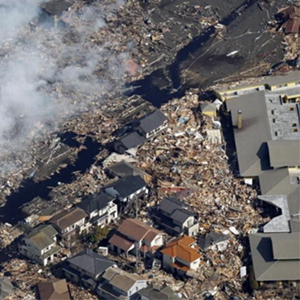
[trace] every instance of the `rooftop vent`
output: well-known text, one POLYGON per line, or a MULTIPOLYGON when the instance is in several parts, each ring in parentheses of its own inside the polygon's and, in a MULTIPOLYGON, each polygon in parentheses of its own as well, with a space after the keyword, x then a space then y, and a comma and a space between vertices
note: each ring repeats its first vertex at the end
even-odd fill
POLYGON ((275 136, 277 137, 281 137, 282 135, 282 134, 281 130, 277 130, 276 132, 275 130, 275 136))
POLYGON ((279 115, 279 111, 277 109, 273 109, 272 111, 272 115, 277 116, 279 115))

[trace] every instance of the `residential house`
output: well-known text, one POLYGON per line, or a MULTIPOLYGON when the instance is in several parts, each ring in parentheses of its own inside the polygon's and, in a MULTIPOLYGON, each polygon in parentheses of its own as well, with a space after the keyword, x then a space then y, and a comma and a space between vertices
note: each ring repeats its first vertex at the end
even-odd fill
POLYGON ((99 285, 97 289, 97 294, 102 298, 110 300, 127 300, 131 299, 142 289, 147 287, 147 281, 140 276, 134 274, 128 273, 118 268, 113 268, 106 270, 102 277, 102 280, 99 285))
POLYGON ((165 197, 162 201, 159 206, 157 211, 153 215, 153 220, 167 232, 172 235, 179 235, 184 233, 190 236, 194 236, 198 234, 199 229, 199 225, 196 214, 190 211, 190 206, 182 201, 176 198, 172 197, 165 197))
POLYGON ((144 196, 146 194, 148 194, 147 185, 146 183, 141 176, 137 175, 138 176, 130 176, 122 178, 121 178, 105 188, 104 191, 109 195, 113 197, 114 197, 121 202, 129 202, 134 199, 144 196))
POLYGON ((42 300, 71 300, 71 298, 69 290, 67 283, 65 279, 64 279, 54 282, 41 282, 37 283, 37 287, 39 299, 42 300))
POLYGON ((145 116, 134 122, 133 126, 134 126, 137 132, 138 132, 147 139, 154 137, 156 135, 167 127, 168 120, 166 116, 159 110, 156 110, 145 116))
POLYGON ((160 251, 163 256, 163 267, 179 275, 183 275, 187 272, 193 270, 197 270, 199 266, 201 256, 198 252, 198 248, 194 245, 196 245, 196 241, 195 239, 185 235, 175 239, 167 244, 164 249, 160 251))
POLYGON ((132 176, 141 176, 146 182, 150 182, 151 178, 152 177, 142 170, 139 169, 132 164, 129 163, 124 160, 121 161, 112 165, 107 168, 107 172, 110 177, 118 177, 120 178, 132 176))
POLYGON ((8 299, 6 298, 14 293, 14 288, 10 281, 9 281, 8 277, 1 277, 0 280, 0 300, 8 299))
POLYGON ((178 295, 168 286, 150 286, 148 287, 143 289, 138 292, 139 298, 138 296, 137 300, 173 300, 180 299, 178 295))
POLYGON ((285 34, 295 33, 299 33, 300 29, 300 8, 296 6, 290 6, 285 8, 278 13, 277 12, 277 17, 281 18, 284 22, 282 26, 283 29, 285 34))
POLYGON ((102 192, 97 194, 89 196, 88 198, 77 205, 80 208, 85 211, 88 216, 87 219, 87 230, 92 225, 101 226, 105 226, 118 217, 118 209, 117 205, 113 201, 116 199, 105 193, 102 192))
POLYGON ((128 133, 126 133, 118 139, 114 141, 113 145, 115 153, 116 152, 122 154, 127 153, 132 154, 134 157, 138 148, 138 147, 142 145, 147 141, 146 138, 136 131, 132 131, 128 133))
MULTIPOLYGON (((81 234, 82 231, 86 229, 86 224, 85 226, 86 219, 88 216, 82 209, 78 208, 73 208, 73 209, 59 213, 59 214, 54 216, 51 220, 51 222, 56 229, 57 229, 60 236, 63 242, 69 242, 71 241, 71 237, 73 237, 77 234, 81 234)), ((69 245, 64 245, 67 246, 69 245)))
POLYGON ((49 225, 40 225, 32 230, 29 234, 24 237, 19 245, 19 252, 23 255, 31 259, 44 266, 45 266, 54 261, 54 256, 58 253, 60 249, 57 245, 57 240, 56 238, 58 233, 53 226, 49 225))
POLYGON ((138 250, 139 253, 145 254, 152 254, 159 248, 163 245, 163 233, 137 219, 132 219, 128 218, 121 224, 116 232, 109 241, 109 244, 112 251, 120 254, 125 252, 127 256, 129 252, 134 253, 138 250))
POLYGON ((201 102, 200 107, 202 114, 206 115, 210 117, 216 117, 217 115, 217 105, 213 103, 202 103, 201 102))
POLYGON ((222 233, 215 232, 211 232, 201 236, 198 240, 198 245, 201 249, 202 251, 206 251, 211 248, 214 247, 215 247, 220 251, 225 248, 227 246, 229 242, 230 236, 222 234, 222 233))
POLYGON ((103 256, 99 255, 93 251, 89 249, 85 249, 73 257, 68 259, 63 269, 66 278, 74 283, 78 283, 82 284, 86 287, 92 289, 96 287, 97 283, 101 277, 104 272, 112 267, 116 267, 115 262, 109 260, 103 256))

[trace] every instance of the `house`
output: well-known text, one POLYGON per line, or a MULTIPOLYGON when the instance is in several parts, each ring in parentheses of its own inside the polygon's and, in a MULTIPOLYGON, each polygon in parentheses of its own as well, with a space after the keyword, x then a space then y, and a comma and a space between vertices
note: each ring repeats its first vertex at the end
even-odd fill
POLYGON ((64 12, 68 10, 74 3, 75 2, 64 0, 53 0, 42 3, 41 5, 40 5, 43 11, 45 11, 47 14, 55 16, 59 16, 64 12))
POLYGON ((96 287, 97 283, 101 277, 104 272, 112 267, 116 267, 115 262, 109 260, 103 256, 99 255, 93 251, 89 249, 84 249, 84 250, 71 258, 67 259, 66 264, 63 268, 64 273, 66 278, 71 281, 78 284, 78 283, 82 284, 86 287, 92 289, 96 287))
POLYGON ((107 172, 109 176, 114 177, 120 177, 120 178, 132 176, 140 176, 147 182, 149 182, 151 180, 151 176, 142 170, 139 169, 132 164, 129 163, 124 160, 121 161, 112 165, 107 168, 107 172))
POLYGON ((32 230, 29 234, 24 237, 19 245, 19 252, 23 255, 31 259, 44 266, 45 266, 54 261, 54 256, 61 250, 57 245, 57 240, 56 238, 58 233, 53 226, 49 225, 40 225, 32 230))
POLYGON ((6 299, 6 298, 14 293, 14 288, 10 281, 9 281, 8 277, 1 277, 0 280, 0 300, 2 300, 6 299))
POLYGON ((81 234, 81 232, 85 229, 86 229, 85 221, 88 216, 82 209, 78 208, 73 208, 73 209, 59 213, 59 214, 54 216, 51 220, 51 222, 53 225, 57 230, 62 240, 62 241, 66 241, 70 242, 72 236, 74 236, 77 234, 81 234))
POLYGON ((173 300, 180 299, 178 295, 168 286, 150 286, 148 287, 143 289, 138 292, 139 298, 138 296, 137 300, 173 300))
POLYGON ((90 225, 103 226, 108 224, 114 220, 118 217, 118 209, 117 205, 113 201, 116 199, 105 193, 102 192, 97 194, 90 196, 76 206, 80 208, 88 215, 87 219, 87 227, 92 226, 90 225))
POLYGON ((154 137, 156 135, 167 127, 168 120, 166 116, 159 110, 156 110, 145 116, 134 122, 134 126, 137 132, 143 136, 147 139, 154 137))
POLYGON ((279 11, 276 15, 279 18, 284 22, 282 26, 283 29, 285 34, 295 33, 299 33, 300 27, 300 8, 296 6, 289 6, 291 7, 284 8, 284 9, 279 11))
POLYGON ((132 154, 134 157, 138 148, 138 147, 142 145, 147 141, 146 138, 136 131, 132 131, 130 132, 125 134, 118 139, 114 141, 113 146, 115 152, 122 154, 127 153, 132 154))
POLYGON ((116 232, 109 241, 110 247, 112 251, 120 254, 125 252, 127 256, 129 252, 136 253, 137 250, 145 255, 147 254, 153 254, 157 249, 163 245, 163 233, 152 227, 136 219, 132 219, 128 218, 121 224, 116 232))
POLYGON ((64 279, 54 282, 41 282, 37 283, 37 287, 39 298, 37 299, 44 300, 71 300, 71 298, 69 290, 67 283, 65 279, 64 279))
POLYGON ((105 193, 106 193, 111 196, 122 202, 129 202, 134 199, 137 198, 144 196, 146 194, 148 194, 147 185, 146 183, 141 176, 137 175, 138 176, 130 176, 122 178, 119 179, 111 184, 104 189, 105 193))
POLYGON ((211 232, 201 236, 198 240, 198 245, 202 251, 206 251, 211 248, 211 247, 216 246, 217 249, 220 250, 224 249, 227 245, 229 241, 230 236, 222 234, 222 233, 215 232, 211 232))
POLYGON ((187 272, 191 270, 197 270, 199 266, 201 256, 198 252, 198 248, 194 246, 196 245, 196 240, 188 236, 184 235, 175 239, 167 244, 164 249, 160 251, 163 256, 163 264, 164 268, 169 270, 173 273, 175 273, 179 275, 183 275, 187 272))
POLYGON ((198 233, 199 229, 199 225, 196 214, 190 211, 190 206, 178 199, 173 197, 167 197, 162 200, 159 206, 157 211, 153 215, 153 220, 167 232, 172 235, 179 235, 184 233, 190 236, 194 236, 198 233))
POLYGON ((113 268, 106 270, 102 277, 102 280, 99 285, 97 289, 97 294, 102 298, 110 300, 126 300, 133 299, 133 296, 142 289, 147 287, 147 283, 145 279, 135 274, 128 273, 118 268, 113 268))
POLYGON ((206 115, 210 117, 216 117, 217 115, 217 105, 213 103, 202 103, 201 102, 200 107, 202 114, 206 115))

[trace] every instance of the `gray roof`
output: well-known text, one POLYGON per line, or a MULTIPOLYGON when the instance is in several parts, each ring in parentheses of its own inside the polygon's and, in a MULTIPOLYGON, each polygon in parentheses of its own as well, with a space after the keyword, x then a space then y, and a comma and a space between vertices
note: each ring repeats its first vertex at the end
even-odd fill
POLYGON ((295 234, 289 233, 283 234, 285 243, 290 246, 292 243, 295 248, 292 250, 284 250, 279 247, 284 247, 284 243, 283 245, 278 247, 280 241, 276 240, 277 236, 280 238, 281 234, 275 234, 258 233, 254 234, 249 235, 251 251, 255 277, 257 281, 267 281, 300 280, 300 259, 293 259, 294 255, 299 257, 299 248, 296 244, 295 240, 299 242, 299 235, 295 236, 295 234), (275 249, 275 253, 278 253, 279 257, 284 251, 287 251, 287 257, 284 259, 274 259, 273 250, 273 246, 275 249))
POLYGON ((155 111, 147 115, 140 119, 139 120, 139 126, 143 131, 147 133, 150 132, 159 127, 167 120, 167 117, 159 110, 155 110, 155 111))
POLYGON ((126 147, 124 148, 128 149, 135 148, 143 144, 147 141, 146 138, 145 138, 136 131, 134 131, 125 135, 118 140, 126 147))
POLYGON ((128 273, 118 268, 111 268, 104 273, 102 277, 108 281, 113 286, 125 292, 128 292, 131 288, 137 281, 144 280, 144 279, 136 274, 134 274, 128 273))
POLYGON ((288 140, 290 141, 283 140, 279 140, 275 141, 267 141, 270 159, 270 165, 275 168, 283 167, 296 166, 300 165, 300 144, 299 140, 288 140))
POLYGON ((216 111, 217 107, 218 106, 214 103, 201 103, 200 106, 202 112, 212 111, 216 111))
POLYGON ((106 207, 109 203, 113 201, 114 199, 113 197, 103 192, 89 196, 87 199, 76 205, 88 213, 91 213, 97 210, 100 210, 106 207))
POLYGON ((137 293, 141 296, 143 296, 151 300, 167 300, 180 299, 178 296, 170 287, 166 286, 157 287, 153 286, 155 287, 148 287, 141 290, 137 293))
POLYGON ((199 238, 198 243, 199 247, 203 250, 205 251, 211 246, 214 244, 228 240, 231 237, 220 233, 215 232, 211 232, 199 238))
POLYGON ((109 167, 108 170, 118 176, 123 177, 138 175, 143 176, 146 174, 145 172, 139 169, 133 165, 129 163, 128 163, 123 160, 123 161, 117 163, 109 167))
POLYGON ((171 215, 172 220, 181 224, 183 224, 190 216, 195 217, 195 215, 194 213, 189 211, 185 209, 176 209, 171 215))
POLYGON ((4 299, 8 296, 12 294, 13 294, 13 286, 7 277, 3 277, 1 278, 0 279, 0 300, 4 299))
POLYGON ((231 111, 232 123, 235 127, 237 123, 237 111, 242 110, 243 125, 241 129, 234 129, 235 144, 237 149, 239 169, 241 175, 245 177, 250 176, 256 176, 262 173, 262 169, 269 169, 268 149, 266 143, 267 141, 271 140, 271 134, 269 122, 267 116, 267 108, 265 98, 265 91, 257 92, 241 96, 240 97, 231 99, 226 102, 227 108, 231 111))
POLYGON ((289 260, 300 259, 300 233, 291 233, 289 234, 277 234, 271 237, 272 244, 273 250, 273 255, 274 259, 281 260, 289 260))
POLYGON ((120 196, 124 198, 129 196, 141 189, 147 186, 146 182, 144 181, 142 177, 137 175, 138 176, 130 176, 122 178, 121 178, 112 184, 111 186, 115 188, 115 189, 120 195, 120 196))
POLYGON ((44 10, 50 14, 56 15, 60 14, 66 10, 74 4, 74 2, 63 0, 54 0, 41 4, 41 6, 44 10))
POLYGON ((116 264, 112 261, 100 255, 89 249, 84 249, 84 250, 68 260, 70 264, 75 266, 90 273, 95 277, 104 272, 109 268, 116 264))
POLYGON ((266 84, 273 85, 280 85, 290 82, 299 82, 300 80, 300 72, 298 71, 294 71, 292 72, 286 73, 285 75, 275 76, 271 76, 265 77, 264 81, 266 84))
POLYGON ((40 225, 32 230, 26 237, 26 238, 30 239, 32 243, 34 243, 37 248, 41 250, 49 246, 55 242, 53 238, 57 233, 53 226, 49 225, 40 225))
POLYGON ((54 216, 51 220, 51 222, 61 229, 65 229, 79 221, 87 217, 87 215, 82 209, 78 208, 73 208, 67 211, 64 211, 54 216))
POLYGON ((162 201, 159 206, 161 211, 170 215, 177 209, 185 208, 189 208, 189 205, 178 199, 174 197, 165 197, 162 201))

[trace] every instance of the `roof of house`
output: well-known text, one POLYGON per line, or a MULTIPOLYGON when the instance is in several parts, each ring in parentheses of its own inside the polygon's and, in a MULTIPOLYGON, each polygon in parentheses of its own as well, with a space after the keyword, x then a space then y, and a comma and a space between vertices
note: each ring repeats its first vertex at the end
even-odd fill
POLYGON ((87 215, 82 209, 78 208, 74 208, 68 211, 63 211, 63 212, 59 214, 54 216, 51 220, 51 222, 57 226, 62 229, 66 229, 67 228, 73 224, 87 217, 87 215))
POLYGON ((130 176, 122 178, 121 178, 110 185, 110 186, 115 188, 115 189, 119 194, 120 196, 124 198, 129 196, 141 189, 147 186, 146 182, 144 180, 141 176, 137 175, 138 176, 130 176))
POLYGON ((131 133, 126 134, 119 139, 119 140, 124 146, 127 149, 135 148, 143 144, 147 141, 146 138, 145 138, 136 131, 129 132, 131 133))
POLYGON ((285 9, 280 11, 280 12, 284 17, 286 19, 284 24, 283 25, 283 26, 285 33, 297 33, 299 32, 300 18, 300 9, 296 6, 290 6, 285 9))
POLYGON ((176 209, 170 216, 174 221, 179 223, 182 224, 190 217, 195 217, 195 215, 194 213, 189 211, 185 209, 176 209))
POLYGON ((190 247, 197 242, 196 241, 196 240, 188 236, 184 235, 180 237, 175 239, 166 245, 166 247, 160 252, 171 257, 177 257, 184 260, 185 261, 190 263, 200 258, 202 256, 198 253, 197 249, 190 247))
POLYGON ((4 299, 8 296, 12 294, 13 294, 13 290, 14 288, 10 281, 9 281, 8 277, 1 277, 0 280, 0 300, 4 299))
POLYGON ((211 246, 214 244, 228 240, 231 237, 220 233, 215 232, 211 232, 199 238, 198 243, 199 247, 203 250, 205 251, 211 246))
POLYGON ((113 173, 117 176, 121 177, 125 177, 138 175, 142 176, 146 175, 146 173, 138 168, 131 164, 124 161, 124 160, 122 161, 117 163, 109 167, 108 170, 113 173))
POLYGON ((49 225, 40 225, 32 230, 26 237, 26 238, 30 239, 32 243, 34 243, 37 248, 41 250, 49 246, 54 243, 54 239, 53 238, 57 233, 53 226, 49 225))
POLYGON ((250 234, 249 238, 255 277, 257 281, 271 281, 300 280, 300 246, 299 241, 300 237, 299 233, 287 233, 283 234, 273 233, 268 234, 264 233, 258 233, 254 234, 250 234))
POLYGON ((91 250, 86 248, 82 251, 73 257, 72 257, 67 260, 71 265, 75 265, 77 267, 90 273, 94 276, 99 276, 97 275, 101 274, 109 268, 116 264, 112 261, 103 256, 100 255, 91 250))
POLYGON ((41 7, 50 14, 55 15, 61 14, 62 12, 66 10, 74 4, 74 2, 63 0, 52 0, 41 4, 41 7))
POLYGON ((144 279, 136 274, 134 274, 128 273, 118 268, 111 268, 104 273, 102 277, 108 281, 113 286, 125 292, 128 292, 134 284, 138 281, 144 280, 144 279))
POLYGON ((143 289, 138 292, 138 294, 152 300, 167 300, 180 299, 179 297, 170 287, 166 286, 162 286, 158 287, 156 286, 150 287, 151 286, 148 287, 143 289))
POLYGON ((69 291, 66 280, 64 279, 54 282, 41 282, 37 283, 38 293, 39 291, 39 296, 41 300, 69 300, 71 299, 69 291))
POLYGON ((87 198, 83 201, 80 203, 76 205, 85 211, 85 212, 90 213, 91 213, 97 210, 101 210, 107 206, 108 204, 114 200, 114 198, 106 193, 100 192, 100 193, 92 195, 87 198))
POLYGON ((185 208, 189 208, 189 205, 186 203, 174 197, 165 197, 162 201, 159 206, 160 210, 170 215, 177 209, 185 208))
POLYGON ((147 133, 152 131, 162 125, 167 119, 167 118, 160 110, 156 110, 138 120, 139 124, 139 126, 143 131, 147 133))
POLYGON ((110 240, 109 243, 118 247, 124 250, 129 249, 132 245, 132 241, 139 241, 144 240, 150 242, 155 239, 158 234, 163 234, 160 231, 136 219, 129 218, 124 220, 122 224, 119 227, 117 231, 110 240), (133 240, 129 242, 127 238, 133 240))
POLYGON ((218 106, 214 103, 201 103, 200 106, 202 112, 207 112, 216 111, 217 107, 218 106))

